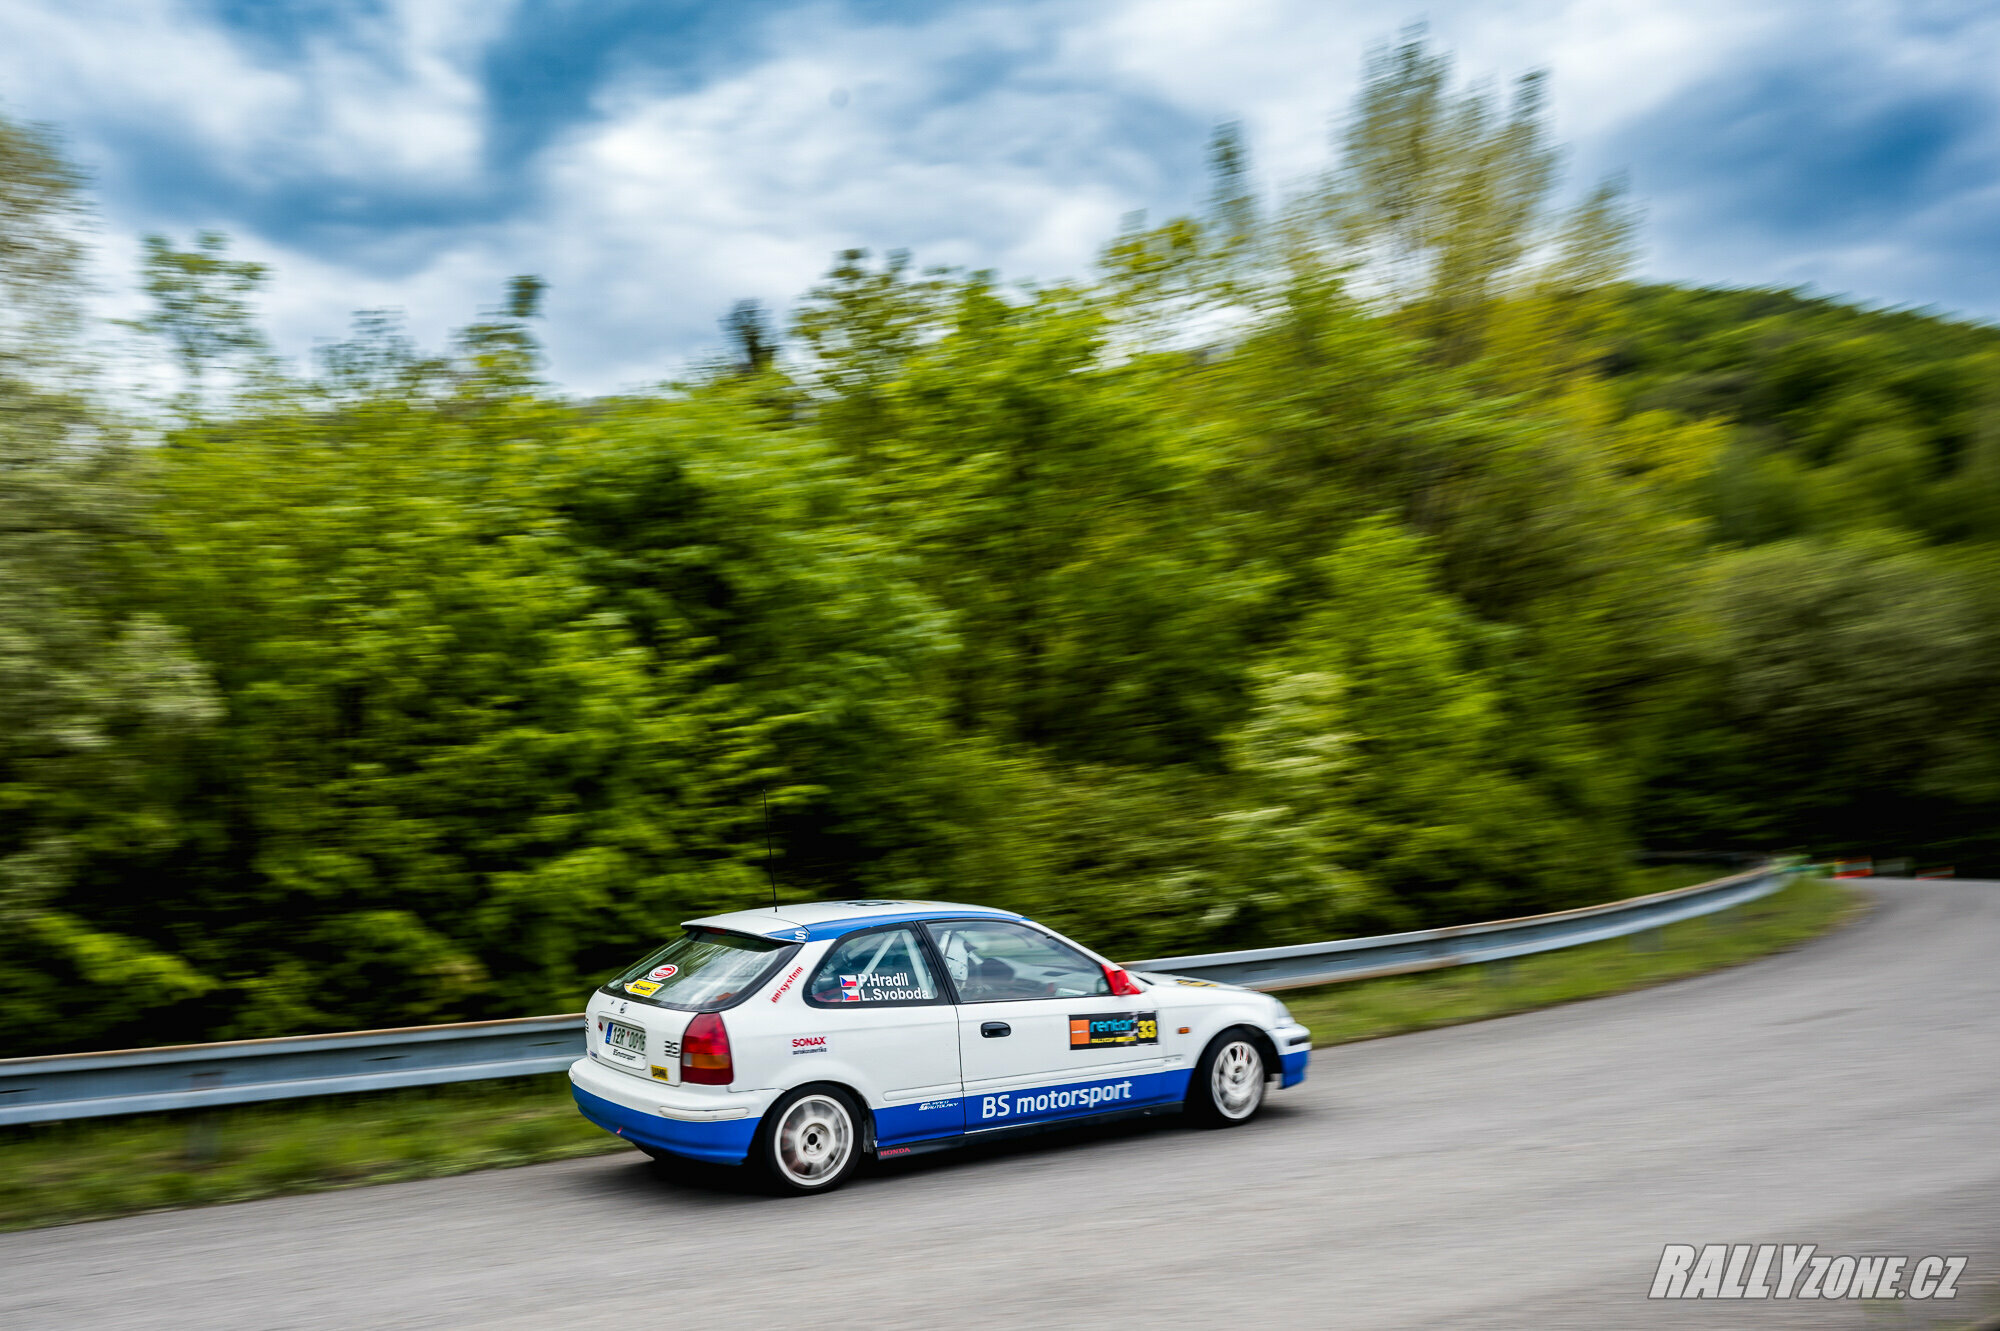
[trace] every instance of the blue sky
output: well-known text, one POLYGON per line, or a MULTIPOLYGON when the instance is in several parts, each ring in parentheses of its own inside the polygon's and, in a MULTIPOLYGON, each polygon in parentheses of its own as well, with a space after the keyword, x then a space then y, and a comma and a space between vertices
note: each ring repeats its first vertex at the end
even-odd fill
POLYGON ((1351 98, 1366 48, 1421 18, 1468 75, 1499 78, 1546 67, 1575 183, 1623 169, 1646 213, 1646 272, 1679 280, 1811 286, 1868 300, 2000 315, 2000 6, 1968 0, 1606 0, 1385 7, 1324 0, 1064 0, 1053 2, 498 0, 7 0, 0 7, 0 107, 57 125, 96 180, 106 287, 128 291, 138 235, 219 227, 276 272, 263 306, 281 348, 295 355, 343 332, 353 308, 400 307, 429 344, 496 302, 507 274, 534 271, 551 281, 547 333, 555 378, 587 393, 658 380, 720 345, 715 321, 735 298, 756 297, 782 309, 846 246, 912 249, 921 262, 993 267, 1020 279, 1080 275, 1128 211, 1180 212, 1202 195, 1201 145, 1218 119, 1243 121, 1263 184, 1275 193, 1326 164, 1329 125, 1351 98))

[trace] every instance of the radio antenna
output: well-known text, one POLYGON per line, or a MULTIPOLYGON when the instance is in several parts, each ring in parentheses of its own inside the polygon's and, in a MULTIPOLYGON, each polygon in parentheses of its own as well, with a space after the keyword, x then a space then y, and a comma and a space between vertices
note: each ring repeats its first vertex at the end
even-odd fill
POLYGON ((766 847, 766 854, 764 864, 771 893, 771 905, 773 910, 777 910, 778 900, 777 887, 772 866, 773 857, 768 806, 768 786, 765 786, 761 794, 762 803, 764 836, 766 847))

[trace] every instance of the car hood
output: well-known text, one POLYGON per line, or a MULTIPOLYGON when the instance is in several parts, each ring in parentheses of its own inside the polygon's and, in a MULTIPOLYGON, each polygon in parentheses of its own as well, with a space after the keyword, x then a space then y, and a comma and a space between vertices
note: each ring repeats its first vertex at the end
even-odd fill
POLYGON ((1215 990, 1231 994, 1240 994, 1257 992, 1240 986, 1189 976, 1178 975, 1168 972, 1140 971, 1131 973, 1160 989, 1196 992, 1204 990, 1215 990))

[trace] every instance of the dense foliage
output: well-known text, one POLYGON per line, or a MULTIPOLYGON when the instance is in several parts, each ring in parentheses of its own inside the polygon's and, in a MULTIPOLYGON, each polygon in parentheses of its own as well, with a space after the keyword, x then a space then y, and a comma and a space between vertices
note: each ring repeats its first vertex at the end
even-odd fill
POLYGON ((80 183, 46 133, 0 121, 0 967, 4 1052, 554 1011, 681 918, 784 895, 943 896, 1020 907, 1120 954, 1289 941, 1561 908, 1619 894, 1637 846, 1899 852, 2000 870, 2000 332, 1788 293, 1634 286, 1630 226, 1613 184, 1560 211, 1537 79, 1503 105, 1454 90, 1446 63, 1414 38, 1377 56, 1335 170, 1300 198, 1265 207, 1233 129, 1219 131, 1209 212, 1117 236, 1091 282, 1028 288, 851 252, 800 303, 786 337, 746 303, 725 320, 736 356, 660 391, 578 403, 539 383, 532 277, 441 355, 418 351, 379 313, 300 377, 271 358, 253 320, 262 273, 215 235, 146 244, 147 338, 181 385, 168 402, 123 402, 92 377, 78 301, 80 183))

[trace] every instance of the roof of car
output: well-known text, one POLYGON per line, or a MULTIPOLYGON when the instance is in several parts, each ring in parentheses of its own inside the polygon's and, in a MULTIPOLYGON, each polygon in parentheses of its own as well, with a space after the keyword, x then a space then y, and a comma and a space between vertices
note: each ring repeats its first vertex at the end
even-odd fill
POLYGON ((863 899, 784 904, 777 907, 764 907, 684 921, 686 927, 698 926, 800 942, 834 938, 856 930, 879 925, 931 919, 972 917, 1017 920, 1026 918, 1014 912, 968 904, 927 900, 863 899))

